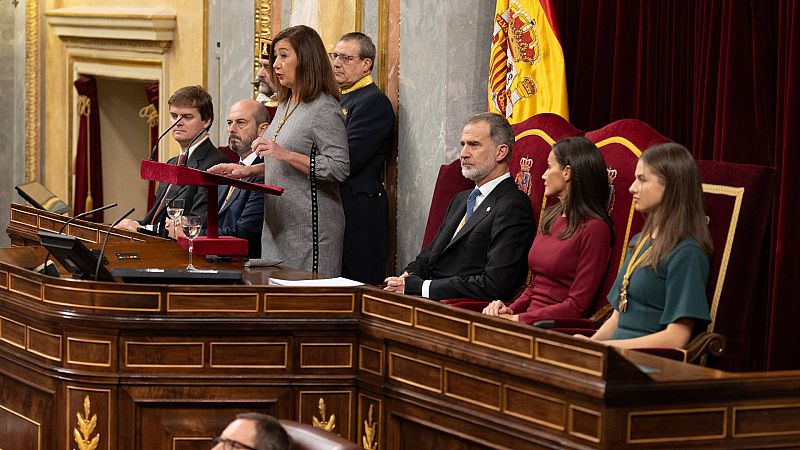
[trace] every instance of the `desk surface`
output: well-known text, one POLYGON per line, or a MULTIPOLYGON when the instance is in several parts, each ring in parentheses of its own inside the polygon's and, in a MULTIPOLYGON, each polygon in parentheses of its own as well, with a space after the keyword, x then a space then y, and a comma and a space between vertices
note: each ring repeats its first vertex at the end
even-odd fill
MULTIPOLYGON (((0 449, 76 449, 75 433, 83 433, 77 417, 96 416, 97 426, 89 436, 101 435, 97 449, 203 449, 237 412, 256 410, 307 423, 315 422, 372 449, 454 448, 748 448, 788 448, 800 440, 800 372, 735 374, 671 361, 633 351, 623 351, 416 298, 384 292, 373 287, 301 289, 264 285, 269 276, 298 279, 311 274, 277 268, 249 268, 227 263, 224 268, 242 267, 249 284, 232 286, 147 285, 79 281, 45 276, 27 270, 40 264, 45 252, 38 246, 0 249, 0 449)), ((107 251, 136 252, 142 259, 109 262, 114 267, 180 266, 186 262, 185 252, 164 239, 135 241, 122 236, 107 251)), ((17 235, 36 236, 29 229, 17 235)))

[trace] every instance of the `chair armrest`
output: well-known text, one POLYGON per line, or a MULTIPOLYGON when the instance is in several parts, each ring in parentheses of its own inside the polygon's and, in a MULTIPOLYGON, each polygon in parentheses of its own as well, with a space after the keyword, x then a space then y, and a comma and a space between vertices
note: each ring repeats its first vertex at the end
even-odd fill
POLYGON ((724 352, 726 345, 726 337, 720 334, 711 332, 702 332, 693 338, 684 348, 687 353, 687 357, 686 361, 692 363, 698 363, 702 357, 709 355, 714 356, 719 356, 724 352))

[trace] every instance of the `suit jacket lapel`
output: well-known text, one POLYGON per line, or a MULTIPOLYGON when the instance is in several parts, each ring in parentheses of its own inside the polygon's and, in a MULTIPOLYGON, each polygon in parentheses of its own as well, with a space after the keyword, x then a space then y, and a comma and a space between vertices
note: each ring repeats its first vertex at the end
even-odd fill
POLYGON ((187 163, 187 167, 196 168, 200 167, 200 163, 207 157, 209 149, 208 143, 210 143, 209 138, 205 138, 205 139, 191 154, 187 163))
MULTIPOLYGON (((462 227, 445 248, 445 250, 468 234, 482 221, 492 213, 491 211, 494 207, 498 198, 506 192, 508 188, 506 181, 509 180, 504 180, 495 187, 489 195, 476 209, 468 222, 462 227)), ((466 201, 464 207, 466 209, 466 201)), ((459 223, 461 219, 459 218, 459 223)))

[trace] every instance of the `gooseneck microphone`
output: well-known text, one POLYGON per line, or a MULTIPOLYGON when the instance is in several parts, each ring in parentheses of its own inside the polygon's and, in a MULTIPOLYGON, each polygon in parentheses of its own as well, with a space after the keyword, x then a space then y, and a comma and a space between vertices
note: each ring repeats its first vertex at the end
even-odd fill
MULTIPOLYGON (((62 234, 66 227, 75 220, 79 219, 92 214, 117 206, 116 201, 114 203, 102 206, 79 214, 72 217, 65 222, 59 230, 57 234, 62 234)), ((49 249, 42 265, 36 268, 35 270, 46 275, 54 276, 58 276, 58 272, 53 268, 53 271, 49 271, 48 264, 50 252, 49 249)))
POLYGON ((186 157, 182 160, 181 164, 183 167, 187 167, 189 157, 188 152, 197 139, 205 133, 208 133, 213 123, 211 123, 206 127, 201 130, 194 136, 187 147, 187 153, 186 157))
POLYGON ((111 224, 106 231, 104 237, 100 252, 98 256, 97 264, 93 280, 97 280, 98 275, 101 267, 104 253, 112 228, 114 227, 131 214, 135 211, 135 208, 131 208, 128 212, 111 224))
POLYGON ((156 161, 156 157, 157 157, 156 153, 160 142, 168 132, 174 128, 177 124, 181 122, 184 118, 183 116, 179 116, 177 120, 164 131, 158 138, 151 151, 150 157, 150 161, 156 161))

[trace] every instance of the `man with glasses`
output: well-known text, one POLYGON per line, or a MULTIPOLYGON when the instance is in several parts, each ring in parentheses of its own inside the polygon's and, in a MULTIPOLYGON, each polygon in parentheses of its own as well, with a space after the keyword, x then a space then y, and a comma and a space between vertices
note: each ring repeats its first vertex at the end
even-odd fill
POLYGON ((331 55, 334 76, 342 91, 341 104, 345 116, 350 159, 350 178, 340 185, 340 194, 346 220, 342 269, 343 276, 374 285, 380 284, 384 280, 388 248, 388 201, 383 184, 383 171, 385 162, 390 154, 394 138, 395 114, 388 99, 374 83, 371 75, 376 53, 375 45, 369 37, 362 33, 354 32, 343 35, 331 55))
POLYGON ((262 413, 249 412, 236 415, 236 419, 225 428, 219 437, 213 441, 211 450, 289 450, 293 447, 291 439, 277 420, 273 417, 262 413))

